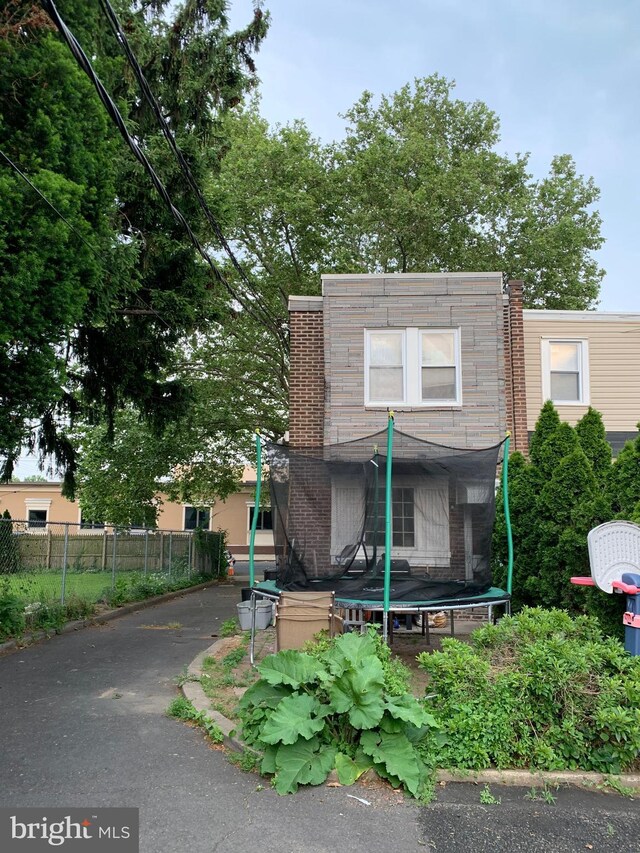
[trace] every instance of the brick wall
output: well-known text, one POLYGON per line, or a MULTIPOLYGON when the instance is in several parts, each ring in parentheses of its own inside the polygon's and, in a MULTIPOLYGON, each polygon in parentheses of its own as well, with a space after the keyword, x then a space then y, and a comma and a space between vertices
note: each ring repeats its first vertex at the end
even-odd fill
POLYGON ((511 451, 528 452, 528 440, 525 371, 523 304, 523 281, 510 281, 506 287, 507 299, 504 309, 505 366, 507 422, 511 433, 511 451))
POLYGON ((322 298, 292 298, 289 305, 290 329, 290 385, 289 390, 290 408, 289 439, 291 448, 308 447, 318 447, 323 445, 325 383, 324 374, 323 305, 322 298))

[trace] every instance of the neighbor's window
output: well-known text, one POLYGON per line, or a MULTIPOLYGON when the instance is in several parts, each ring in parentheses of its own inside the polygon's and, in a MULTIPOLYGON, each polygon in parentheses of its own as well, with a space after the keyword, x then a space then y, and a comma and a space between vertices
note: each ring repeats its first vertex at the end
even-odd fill
POLYGON ((577 404, 586 405, 589 401, 588 362, 588 343, 584 340, 542 340, 542 365, 543 397, 559 404, 577 404))
POLYGON ((370 405, 406 405, 420 407, 430 407, 461 405, 461 361, 459 328, 435 329, 422 329, 410 327, 402 330, 366 330, 365 335, 366 366, 365 387, 365 404, 370 405))
MULTIPOLYGON (((256 530, 261 531, 269 531, 273 530, 272 511, 270 507, 262 507, 258 509, 258 514, 256 530)), ((251 529, 253 524, 253 519, 255 511, 255 506, 249 506, 249 529, 251 529)))
POLYGON ((29 529, 45 528, 47 524, 47 518, 48 512, 44 509, 28 509, 28 525, 29 529))
POLYGON ((184 525, 184 530, 194 530, 198 527, 209 531, 210 523, 210 509, 206 508, 198 508, 191 506, 185 506, 184 525))

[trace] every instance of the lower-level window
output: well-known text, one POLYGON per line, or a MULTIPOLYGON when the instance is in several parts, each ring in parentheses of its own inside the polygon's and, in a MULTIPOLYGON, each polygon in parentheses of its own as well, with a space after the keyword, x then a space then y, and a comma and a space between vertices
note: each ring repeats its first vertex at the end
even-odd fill
POLYGON ((28 509, 28 525, 29 529, 45 528, 47 524, 47 510, 35 509, 28 509))
MULTIPOLYGON (((263 531, 269 531, 273 530, 272 511, 270 507, 260 507, 258 510, 258 516, 256 530, 263 531)), ((255 506, 249 506, 249 527, 252 529, 254 514, 256 511, 255 506)))
MULTIPOLYGON (((396 547, 404 547, 411 548, 415 547, 415 523, 414 500, 414 489, 407 487, 394 487, 392 491, 392 545, 396 547)), ((377 512, 373 501, 369 507, 366 531, 366 543, 373 544, 376 539, 376 545, 385 545, 385 500, 384 489, 381 490, 378 501, 377 512)))
POLYGON ((210 509, 206 508, 199 508, 191 506, 185 506, 184 525, 184 530, 194 530, 198 527, 209 531, 210 523, 210 509))

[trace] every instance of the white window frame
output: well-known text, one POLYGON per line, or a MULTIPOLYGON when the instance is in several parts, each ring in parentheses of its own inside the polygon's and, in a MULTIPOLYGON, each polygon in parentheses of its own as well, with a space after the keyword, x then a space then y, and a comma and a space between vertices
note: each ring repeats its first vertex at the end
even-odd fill
POLYGON ((426 328, 418 329, 418 346, 419 358, 418 367, 419 371, 418 382, 418 386, 420 398, 420 405, 433 408, 433 407, 440 408, 448 406, 460 406, 462 402, 461 361, 460 330, 454 326, 453 328, 444 328, 432 329, 426 328), (422 380, 423 358, 423 351, 422 342, 424 334, 436 336, 445 334, 450 335, 453 333, 454 340, 454 364, 448 367, 454 366, 455 372, 456 395, 454 399, 442 399, 422 400, 422 380))
POLYGON ((551 400, 555 404, 565 406, 590 406, 589 354, 588 340, 565 337, 541 338, 541 360, 543 400, 551 400), (565 400, 553 399, 551 395, 551 344, 578 344, 578 380, 579 400, 565 400))
POLYGON ((406 330, 402 329, 367 329, 365 332, 365 404, 371 406, 380 407, 401 405, 405 402, 407 395, 407 360, 406 337, 406 330), (371 348, 370 343, 372 335, 386 335, 401 336, 402 346, 402 366, 403 386, 402 399, 379 401, 381 400, 370 401, 370 390, 371 348))
POLYGON ((413 408, 458 408, 462 406, 462 378, 461 339, 459 327, 409 327, 402 329, 397 328, 387 329, 365 329, 364 336, 365 361, 364 394, 365 406, 371 408, 407 406, 413 408), (454 350, 456 378, 456 399, 430 400, 422 400, 422 334, 434 335, 449 334, 454 336, 454 350), (402 335, 403 375, 403 396, 401 400, 370 400, 371 336, 385 334, 402 335))
POLYGON ((209 511, 209 519, 208 526, 204 530, 211 531, 212 514, 211 507, 199 507, 192 504, 183 504, 183 525, 182 527, 183 531, 192 533, 195 529, 198 529, 198 527, 194 528, 186 528, 186 513, 187 509, 196 509, 197 513, 204 511, 209 511))
POLYGON ((26 511, 25 520, 27 523, 27 530, 31 533, 40 533, 48 531, 50 508, 52 503, 52 499, 44 499, 26 498, 25 503, 26 511), (46 511, 46 517, 44 525, 31 526, 29 519, 29 510, 40 511, 46 511))

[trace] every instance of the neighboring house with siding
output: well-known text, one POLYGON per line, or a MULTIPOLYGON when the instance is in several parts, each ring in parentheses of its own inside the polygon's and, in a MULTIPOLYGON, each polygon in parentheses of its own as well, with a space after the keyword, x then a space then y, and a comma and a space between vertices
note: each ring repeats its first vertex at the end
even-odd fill
POLYGON ((524 310, 523 315, 527 421, 528 433, 532 431, 543 403, 549 398, 554 402, 561 419, 575 425, 591 406, 601 413, 609 441, 615 454, 623 447, 625 442, 638 436, 637 424, 640 420, 640 313, 578 311, 524 310))
MULTIPOLYGON (((158 516, 158 531, 188 531, 200 527, 210 530, 226 529, 229 548, 237 560, 247 559, 251 524, 254 510, 255 471, 248 467, 243 474, 240 490, 226 499, 205 508, 163 500, 158 516)), ((61 496, 61 483, 49 482, 12 482, 0 485, 0 516, 7 509, 13 519, 27 522, 27 531, 36 533, 48 528, 67 523, 77 526, 73 529, 89 535, 103 531, 104 525, 83 517, 80 505, 61 496)), ((259 508, 256 544, 256 559, 273 559, 273 540, 270 507, 259 508)))

